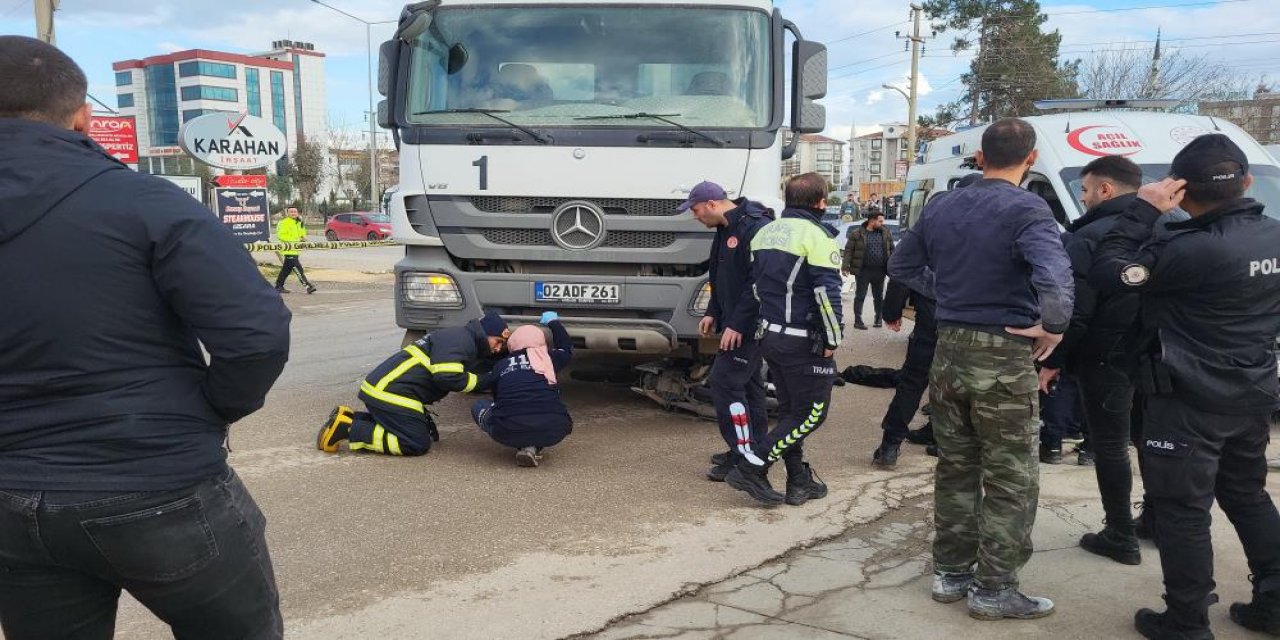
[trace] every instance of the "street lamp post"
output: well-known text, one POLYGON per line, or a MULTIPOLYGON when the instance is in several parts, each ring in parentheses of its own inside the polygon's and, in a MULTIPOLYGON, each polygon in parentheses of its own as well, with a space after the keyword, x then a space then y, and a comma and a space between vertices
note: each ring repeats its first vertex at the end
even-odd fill
MULTIPOLYGON (((914 163, 915 127, 914 122, 908 123, 907 140, 907 145, 908 149, 907 156, 908 168, 914 163)), ((881 88, 893 90, 901 94, 908 103, 909 107, 909 120, 913 120, 915 112, 914 100, 908 93, 899 87, 887 84, 883 84, 881 88)))
POLYGON ((309 1, 364 24, 366 28, 367 71, 369 108, 368 112, 369 128, 369 205, 371 210, 377 200, 377 179, 378 175, 376 160, 377 149, 376 136, 376 116, 374 86, 374 80, 371 30, 373 25, 384 24, 395 24, 397 21, 368 21, 318 0, 309 1))

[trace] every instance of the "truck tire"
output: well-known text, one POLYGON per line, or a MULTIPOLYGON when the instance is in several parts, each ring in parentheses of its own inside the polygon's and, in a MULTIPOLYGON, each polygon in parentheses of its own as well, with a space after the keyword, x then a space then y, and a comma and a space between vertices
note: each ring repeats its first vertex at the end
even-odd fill
POLYGON ((425 332, 417 330, 410 330, 406 330, 406 331, 402 341, 401 348, 406 347, 424 336, 425 332))

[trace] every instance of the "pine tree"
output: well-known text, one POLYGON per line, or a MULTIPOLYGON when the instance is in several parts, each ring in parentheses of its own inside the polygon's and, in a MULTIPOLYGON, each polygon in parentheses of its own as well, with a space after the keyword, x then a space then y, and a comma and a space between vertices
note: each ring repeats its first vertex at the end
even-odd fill
POLYGON ((1076 79, 1080 61, 1059 64, 1061 36, 1056 30, 1046 33, 1041 28, 1047 20, 1036 0, 930 0, 923 5, 938 32, 949 31, 957 34, 951 48, 956 52, 977 49, 969 71, 961 76, 967 91, 957 107, 968 114, 971 123, 996 120, 1000 118, 1033 115, 1035 100, 1075 97, 1077 93, 1076 79))

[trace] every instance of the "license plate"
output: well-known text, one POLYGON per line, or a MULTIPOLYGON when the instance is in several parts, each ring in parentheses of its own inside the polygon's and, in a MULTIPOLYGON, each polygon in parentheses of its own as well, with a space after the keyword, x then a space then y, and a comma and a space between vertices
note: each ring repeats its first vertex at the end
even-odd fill
POLYGON ((620 296, 621 286, 617 284, 555 283, 550 282, 535 282, 534 286, 535 302, 558 302, 588 304, 618 304, 621 300, 620 296))

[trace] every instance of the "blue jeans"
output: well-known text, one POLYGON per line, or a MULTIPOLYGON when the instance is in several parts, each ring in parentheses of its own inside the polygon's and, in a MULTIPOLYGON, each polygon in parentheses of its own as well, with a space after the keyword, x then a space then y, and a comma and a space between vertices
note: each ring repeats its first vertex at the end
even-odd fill
POLYGON ((235 473, 230 470, 190 488, 174 491, 121 493, 0 490, 0 625, 7 640, 39 640, 58 638, 109 640, 113 637, 119 596, 124 589, 171 627, 176 639, 282 638, 282 621, 275 578, 265 539, 265 518, 235 473))

